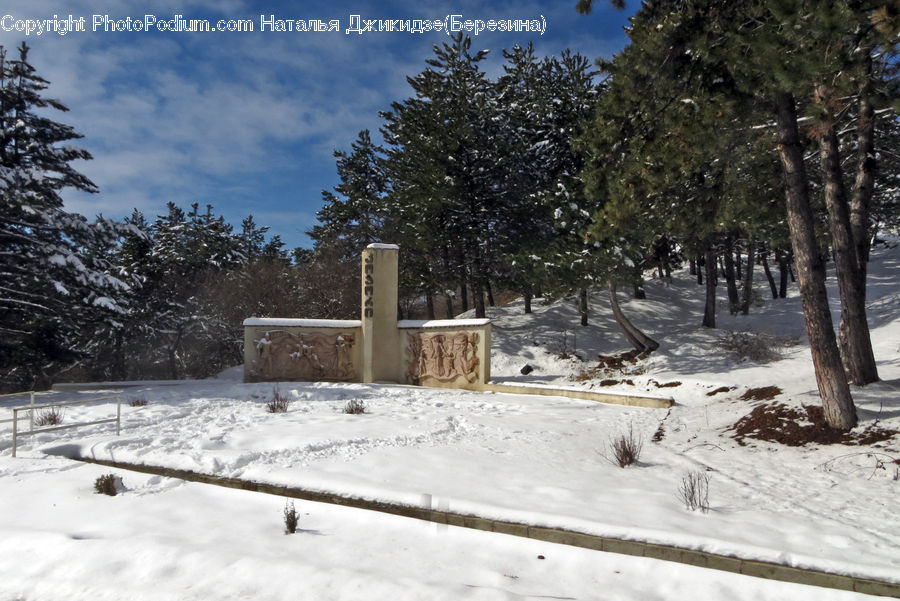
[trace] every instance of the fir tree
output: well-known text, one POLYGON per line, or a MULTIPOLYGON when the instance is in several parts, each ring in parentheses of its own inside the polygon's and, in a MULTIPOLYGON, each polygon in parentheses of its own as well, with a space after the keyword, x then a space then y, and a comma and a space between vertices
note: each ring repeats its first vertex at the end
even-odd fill
POLYGON ((18 388, 46 385, 55 374, 84 357, 84 343, 96 329, 115 320, 124 309, 122 297, 128 286, 116 276, 114 267, 108 262, 108 250, 120 232, 114 224, 101 218, 94 223, 64 210, 61 192, 68 188, 94 193, 97 187, 69 163, 92 158, 87 151, 64 143, 81 137, 74 129, 44 116, 46 109, 68 110, 61 102, 43 96, 48 84, 28 61, 28 47, 23 43, 18 49, 18 59, 11 60, 0 46, 0 334, 0 373, 4 374, 1 386, 18 388))
POLYGON ((429 297, 453 281, 472 289, 477 316, 485 315, 484 296, 498 255, 495 239, 504 210, 503 170, 505 166, 495 90, 477 64, 487 56, 487 51, 471 52, 471 38, 460 33, 453 38, 452 43, 434 47, 435 57, 427 61, 429 68, 408 80, 415 93, 414 97, 392 104, 392 110, 381 115, 387 120, 382 132, 389 146, 388 172, 392 183, 390 202, 396 209, 401 224, 403 245, 417 262, 418 281, 410 282, 429 297))

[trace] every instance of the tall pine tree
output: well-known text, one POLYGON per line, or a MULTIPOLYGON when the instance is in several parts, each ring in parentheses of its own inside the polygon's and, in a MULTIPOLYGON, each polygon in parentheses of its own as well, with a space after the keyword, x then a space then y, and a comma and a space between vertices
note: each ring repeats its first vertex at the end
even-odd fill
POLYGON ((68 188, 94 193, 97 187, 70 164, 74 161, 92 158, 87 151, 65 143, 82 137, 73 128, 46 117, 46 109, 68 110, 62 103, 43 95, 49 83, 38 75, 28 60, 28 47, 23 43, 18 49, 18 59, 10 59, 0 46, 0 335, 0 386, 16 388, 46 385, 60 370, 84 357, 83 343, 102 322, 112 320, 123 311, 122 295, 128 286, 117 278, 105 252, 98 252, 114 242, 119 232, 111 222, 101 219, 91 225, 84 217, 64 210, 61 192, 68 188))

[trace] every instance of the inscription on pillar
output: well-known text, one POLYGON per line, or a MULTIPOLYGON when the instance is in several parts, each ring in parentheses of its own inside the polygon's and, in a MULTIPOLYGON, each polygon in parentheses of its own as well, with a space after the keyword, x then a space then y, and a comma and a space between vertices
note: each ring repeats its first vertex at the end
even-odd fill
POLYGON ((372 254, 368 254, 365 258, 364 265, 364 316, 368 318, 374 316, 374 262, 372 254))

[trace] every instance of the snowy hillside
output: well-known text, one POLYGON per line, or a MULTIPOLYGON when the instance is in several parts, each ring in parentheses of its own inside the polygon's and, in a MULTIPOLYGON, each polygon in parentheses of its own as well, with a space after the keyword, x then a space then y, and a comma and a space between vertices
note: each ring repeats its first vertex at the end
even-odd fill
MULTIPOLYGON (((646 301, 619 299, 628 317, 662 344, 647 360, 597 370, 597 356, 628 350, 600 298, 594 300, 590 327, 580 328, 574 302, 536 303, 534 314, 524 316, 520 303, 489 310, 494 322, 493 379, 667 396, 677 401, 672 410, 632 408, 559 398, 476 393, 391 385, 281 383, 278 389, 292 400, 286 414, 267 413, 272 384, 241 384, 239 368, 207 381, 123 389, 123 399, 147 401, 145 406, 124 406, 120 437, 106 424, 27 438, 12 459, 8 434, 0 438, 0 482, 5 506, 0 518, 0 599, 514 599, 536 597, 583 599, 864 599, 862 595, 762 580, 647 559, 613 555, 487 533, 447 528, 356 510, 297 501, 301 532, 281 535, 283 499, 119 470, 125 492, 113 498, 92 494, 94 478, 111 470, 66 459, 72 454, 176 468, 416 505, 428 494, 435 505, 456 511, 627 539, 661 543, 900 583, 900 519, 895 508, 900 484, 900 436, 889 435, 900 426, 900 248, 879 247, 870 266, 869 317, 881 382, 853 391, 862 423, 844 443, 791 445, 756 439, 756 426, 794 442, 808 419, 784 420, 818 401, 796 290, 789 299, 762 302, 747 318, 719 312, 719 330, 701 329, 702 290, 683 272, 670 283, 648 281, 646 301), (765 334, 778 359, 760 363, 728 352, 735 331, 765 334), (687 510, 677 492, 685 476, 693 471, 709 476, 709 512, 687 510), (638 463, 622 469, 612 463, 610 442, 632 430, 644 445, 638 463), (349 416, 342 410, 350 399, 365 402, 366 414, 349 416), (738 431, 732 427, 752 413, 760 420, 738 431)), ((68 409, 64 418, 72 422, 109 415, 110 405, 68 409)), ((94 393, 68 391, 44 395, 39 400, 68 400, 94 393)))

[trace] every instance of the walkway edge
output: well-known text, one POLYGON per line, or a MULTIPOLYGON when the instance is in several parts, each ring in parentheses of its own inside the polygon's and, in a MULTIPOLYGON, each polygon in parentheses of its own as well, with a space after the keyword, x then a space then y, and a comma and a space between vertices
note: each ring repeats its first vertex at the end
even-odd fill
POLYGON ((77 456, 70 456, 74 460, 121 469, 237 489, 373 511, 437 523, 528 538, 542 541, 619 554, 644 557, 773 580, 856 592, 871 595, 900 598, 900 584, 793 567, 786 565, 639 541, 625 540, 594 535, 564 529, 529 525, 428 508, 371 500, 325 492, 211 475, 185 470, 77 456))

